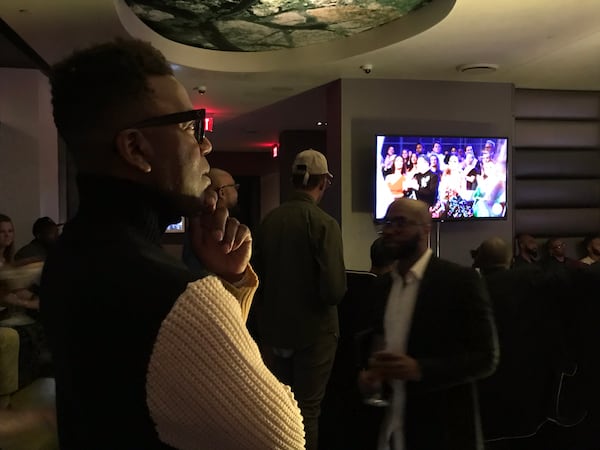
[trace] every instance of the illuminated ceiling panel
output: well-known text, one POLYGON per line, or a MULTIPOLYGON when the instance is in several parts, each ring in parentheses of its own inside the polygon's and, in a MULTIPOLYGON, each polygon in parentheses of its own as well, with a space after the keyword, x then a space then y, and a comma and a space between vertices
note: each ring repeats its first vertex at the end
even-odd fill
POLYGON ((186 45, 212 50, 242 52, 256 52, 295 48, 332 41, 354 35, 394 21, 425 6, 434 0, 251 0, 242 1, 221 0, 126 0, 127 6, 150 28, 167 39, 186 45))

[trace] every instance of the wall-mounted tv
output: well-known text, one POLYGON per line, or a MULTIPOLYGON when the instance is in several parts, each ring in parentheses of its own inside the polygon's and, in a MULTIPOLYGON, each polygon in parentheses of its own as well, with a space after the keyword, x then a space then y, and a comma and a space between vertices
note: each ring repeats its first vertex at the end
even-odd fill
POLYGON ((184 233, 185 231, 185 218, 182 216, 180 221, 179 222, 168 225, 165 231, 167 233, 184 233))
POLYGON ((440 221, 490 219, 505 219, 507 211, 507 167, 508 139, 504 137, 488 136, 481 137, 398 135, 394 134, 376 135, 375 166, 375 208, 374 215, 376 220, 383 218, 390 203, 397 198, 404 197, 422 200, 429 204, 433 220, 440 221))

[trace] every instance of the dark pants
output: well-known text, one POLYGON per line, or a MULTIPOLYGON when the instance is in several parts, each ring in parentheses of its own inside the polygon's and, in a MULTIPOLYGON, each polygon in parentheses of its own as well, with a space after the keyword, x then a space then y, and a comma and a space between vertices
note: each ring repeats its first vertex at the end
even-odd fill
POLYGON ((306 450, 316 450, 318 446, 318 423, 321 402, 324 396, 327 384, 333 364, 337 345, 337 336, 332 334, 321 336, 318 341, 308 347, 294 351, 289 358, 274 356, 270 362, 270 369, 281 382, 290 386, 299 405, 303 417, 306 439, 306 450))

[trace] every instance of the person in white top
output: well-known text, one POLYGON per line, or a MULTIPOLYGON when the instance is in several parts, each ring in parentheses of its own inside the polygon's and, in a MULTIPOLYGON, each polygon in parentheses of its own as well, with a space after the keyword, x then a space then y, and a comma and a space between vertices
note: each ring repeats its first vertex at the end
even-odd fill
POLYGON ((580 259, 580 262, 589 265, 593 264, 600 261, 600 235, 594 235, 584 238, 583 245, 586 250, 587 254, 584 258, 580 259))

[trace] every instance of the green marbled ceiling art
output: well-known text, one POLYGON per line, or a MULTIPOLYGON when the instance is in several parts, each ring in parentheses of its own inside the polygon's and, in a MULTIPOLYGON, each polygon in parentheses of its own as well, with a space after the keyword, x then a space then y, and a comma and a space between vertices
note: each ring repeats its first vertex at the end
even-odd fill
POLYGON ((366 31, 395 20, 429 3, 434 0, 206 0, 125 0, 129 7, 147 26, 164 37, 179 43, 206 49, 225 51, 255 52, 295 48, 342 38, 366 31))

